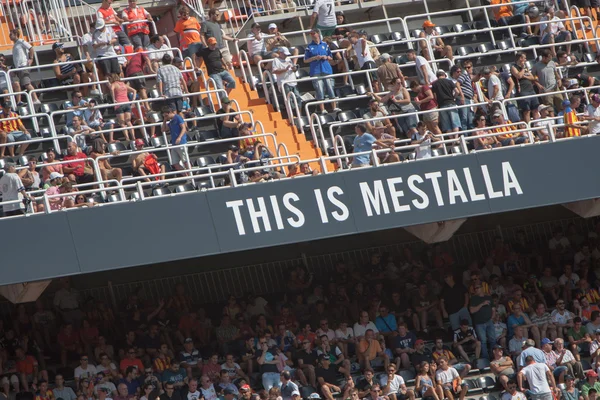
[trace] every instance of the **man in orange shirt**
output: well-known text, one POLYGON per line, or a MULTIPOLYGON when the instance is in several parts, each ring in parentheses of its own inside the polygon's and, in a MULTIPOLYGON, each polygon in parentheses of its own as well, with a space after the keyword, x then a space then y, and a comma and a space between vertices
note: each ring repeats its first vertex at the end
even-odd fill
MULTIPOLYGON (((19 115, 11 110, 11 103, 7 101, 2 104, 2 109, 0 112, 0 144, 20 142, 31 140, 31 134, 29 133, 19 117, 19 115)), ((6 148, 8 147, 10 156, 14 157, 14 146, 4 146, 0 148, 0 158, 4 157, 6 148)), ((19 150, 19 155, 23 155, 29 144, 25 143, 20 145, 19 150)))
POLYGON ((375 358, 379 357, 383 359, 384 365, 385 370, 387 370, 389 363, 389 357, 384 353, 378 340, 374 338, 375 334, 372 329, 368 329, 365 333, 364 337, 359 343, 359 347, 357 353, 359 362, 362 368, 367 369, 372 369, 371 363, 375 358))
POLYGON ((20 347, 15 348, 16 364, 16 370, 19 375, 20 384, 22 389, 29 392, 29 384, 32 383, 37 386, 38 379, 47 380, 48 378, 46 370, 39 371, 38 362, 33 356, 25 354, 25 351, 20 347))
MULTIPOLYGON (((492 8, 494 15, 494 17, 498 23, 499 26, 505 26, 530 23, 529 17, 525 14, 520 14, 514 15, 512 6, 510 0, 491 0, 491 5, 496 5, 499 7, 494 7, 492 8)), ((512 29, 512 33, 516 33, 518 34, 525 31, 530 35, 532 34, 530 25, 526 29, 522 27, 512 29)))
POLYGON ((525 132, 517 133, 513 133, 511 132, 517 129, 515 125, 503 126, 507 124, 511 124, 511 120, 505 120, 502 110, 496 110, 493 115, 492 120, 496 126, 492 131, 495 133, 500 133, 497 137, 503 146, 510 146, 516 144, 528 143, 528 139, 525 132))
POLYGON ((127 352, 127 356, 121 361, 119 367, 120 371, 124 374, 128 367, 132 366, 137 368, 138 372, 144 371, 144 366, 141 360, 136 357, 136 350, 134 347, 130 347, 127 352))
POLYGON ((183 57, 192 57, 193 63, 196 68, 198 66, 196 53, 205 45, 204 40, 200 33, 201 31, 201 25, 195 17, 190 16, 190 10, 186 5, 179 10, 179 18, 174 28, 175 33, 179 34, 179 38, 183 57))

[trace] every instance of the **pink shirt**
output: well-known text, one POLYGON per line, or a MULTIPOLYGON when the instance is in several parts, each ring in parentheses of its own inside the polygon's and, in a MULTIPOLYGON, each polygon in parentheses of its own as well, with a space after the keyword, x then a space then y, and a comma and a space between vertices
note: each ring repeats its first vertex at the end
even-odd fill
MULTIPOLYGON (((53 201, 52 200, 56 201, 57 200, 55 197, 54 199, 50 199, 50 206, 51 210, 58 210, 62 209, 62 201, 59 197, 60 202, 51 202, 53 201)), ((60 193, 59 188, 58 186, 51 186, 46 190, 45 194, 50 195, 55 195, 60 193)))

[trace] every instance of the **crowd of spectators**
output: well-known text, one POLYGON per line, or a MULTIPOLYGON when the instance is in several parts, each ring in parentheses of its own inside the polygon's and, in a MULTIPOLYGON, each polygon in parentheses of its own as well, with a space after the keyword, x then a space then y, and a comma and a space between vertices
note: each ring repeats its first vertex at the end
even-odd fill
POLYGON ((302 264, 286 272, 286 289, 274 296, 234 293, 219 307, 195 304, 182 283, 176 286, 168 298, 150 299, 140 290, 132 292, 123 302, 112 306, 92 298, 82 298, 68 278, 62 279, 51 304, 40 298, 33 308, 21 303, 10 318, 1 322, 1 392, 4 397, 58 399, 183 399, 252 398, 254 391, 261 398, 340 398, 411 399, 418 397, 440 399, 468 396, 473 370, 489 367, 503 399, 528 397, 534 399, 595 399, 600 386, 597 378, 600 356, 600 296, 598 292, 600 256, 600 223, 595 229, 583 233, 571 224, 565 233, 557 227, 547 244, 529 241, 521 231, 510 244, 497 237, 487 257, 461 266, 440 243, 417 255, 406 247, 401 255, 372 253, 367 265, 354 265, 348 260, 338 260, 331 270, 314 275, 302 264))

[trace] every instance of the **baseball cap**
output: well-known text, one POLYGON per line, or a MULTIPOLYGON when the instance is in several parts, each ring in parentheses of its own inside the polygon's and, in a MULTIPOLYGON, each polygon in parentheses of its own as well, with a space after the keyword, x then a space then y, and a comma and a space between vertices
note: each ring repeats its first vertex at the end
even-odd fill
POLYGON ((564 378, 565 382, 567 380, 572 380, 573 382, 574 378, 574 377, 570 375, 566 375, 564 378))
POLYGON ((436 75, 438 78, 444 76, 446 76, 446 72, 444 70, 440 69, 436 72, 436 75))
POLYGON ((176 56, 175 58, 174 56, 172 63, 173 61, 173 64, 181 63, 184 61, 181 58, 176 56))
POLYGON ((135 140, 135 147, 143 147, 144 145, 144 141, 141 139, 139 138, 135 140))
POLYGON ((595 102, 600 103, 600 95, 598 94, 594 94, 591 96, 591 100, 595 102))
POLYGON ((7 109, 12 107, 12 105, 10 101, 5 101, 2 103, 2 107, 4 108, 8 108, 7 109))
POLYGON ((380 59, 383 60, 389 60, 391 59, 391 55, 388 53, 384 53, 380 55, 380 59))
POLYGON ((277 28, 277 25, 275 23, 271 23, 268 25, 268 29, 273 29, 277 28))
POLYGON ((309 399, 321 399, 320 395, 317 393, 313 393, 308 396, 309 399))
POLYGON ((535 341, 532 339, 527 339, 525 342, 525 346, 530 347, 536 346, 535 345, 535 341))
POLYGON ((329 360, 329 356, 326 354, 321 354, 319 357, 319 361, 329 360))
POLYGON ((291 394, 291 396, 300 396, 300 394, 298 390, 294 390, 291 394))
POLYGON ((424 344, 424 341, 421 339, 419 339, 415 341, 415 345, 424 344))
POLYGON ((211 37, 209 38, 208 38, 207 42, 209 45, 213 45, 217 44, 217 42, 216 38, 212 37, 211 37))
POLYGON ((493 115, 495 117, 499 116, 503 116, 503 112, 500 110, 496 110, 493 115))
POLYGON ((493 346, 492 349, 495 350, 499 349, 503 349, 503 347, 501 345, 497 344, 493 346))
POLYGON ((52 46, 52 50, 56 50, 55 49, 64 47, 64 43, 60 42, 55 42, 52 46))
POLYGON ((283 52, 285 56, 290 56, 291 54, 288 48, 286 47, 280 47, 279 49, 278 47, 278 52, 283 52))
POLYGON ((184 343, 192 343, 193 341, 193 339, 188 337, 188 339, 187 337, 184 341, 184 343))
POLYGON ((562 104, 564 106, 570 106, 571 104, 569 100, 564 100, 562 104))
POLYGON ((423 24, 423 28, 436 27, 436 23, 435 25, 432 21, 428 20, 425 20, 423 24))
POLYGON ((586 376, 591 377, 596 377, 599 375, 593 370, 591 370, 586 372, 586 376))
POLYGON ((544 345, 548 344, 552 344, 555 342, 553 341, 548 338, 544 338, 543 340, 542 338, 541 344, 544 345))
POLYGON ((226 387, 228 388, 225 388, 223 392, 225 396, 226 395, 231 395, 235 394, 235 392, 232 388, 226 387))
POLYGON ((250 386, 247 384, 245 384, 240 387, 240 391, 244 391, 251 390, 250 386))
MULTIPOLYGON (((542 104, 538 106, 537 111, 540 112, 543 110, 547 109, 550 107, 544 104, 542 104)), ((535 275, 532 276, 535 277, 535 275)))
POLYGON ((95 25, 95 29, 99 30, 100 29, 104 28, 105 24, 105 23, 104 19, 100 18, 96 21, 95 25))
POLYGON ((58 179, 59 178, 63 178, 61 177, 65 176, 57 172, 52 172, 50 175, 50 180, 58 179))
POLYGON ((600 334, 600 329, 596 329, 595 332, 595 334, 600 334))
POLYGON ((225 96, 221 98, 221 103, 226 104, 232 103, 231 102, 231 100, 226 96, 225 96))

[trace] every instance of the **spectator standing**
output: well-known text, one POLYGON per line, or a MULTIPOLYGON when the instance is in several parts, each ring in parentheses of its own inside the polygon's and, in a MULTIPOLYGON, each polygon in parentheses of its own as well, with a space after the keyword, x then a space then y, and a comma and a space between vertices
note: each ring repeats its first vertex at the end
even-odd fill
MULTIPOLYGON (((557 64, 552 59, 552 52, 548 49, 543 49, 541 52, 541 59, 532 67, 532 74, 538 78, 539 84, 538 88, 543 89, 543 92, 549 93, 550 92, 554 92, 559 90, 558 83, 561 81, 557 64)), ((557 93, 558 94, 551 94, 543 97, 543 103, 548 106, 553 107, 558 111, 562 110, 562 103, 563 99, 562 95, 557 93)))
POLYGON ((124 73, 125 77, 138 77, 135 79, 130 80, 132 86, 139 94, 140 99, 146 99, 148 98, 145 78, 141 77, 145 75, 144 70, 145 69, 150 73, 156 74, 157 72, 154 68, 150 59, 146 53, 139 52, 129 58, 124 73))
POLYGON ((301 106, 303 101, 300 93, 297 88, 295 72, 297 69, 295 64, 289 57, 291 54, 287 47, 281 47, 276 50, 277 57, 272 60, 272 73, 276 75, 279 88, 281 93, 287 98, 288 93, 293 93, 299 106, 301 106))
POLYGON ((388 90, 392 90, 393 86, 392 82, 396 78, 405 79, 402 73, 399 65, 391 61, 391 56, 387 53, 383 53, 380 57, 381 65, 377 69, 376 73, 380 91, 388 90))
POLYGON ((309 29, 319 29, 323 37, 329 37, 333 35, 337 25, 337 21, 334 0, 315 0, 310 21, 309 29))
POLYGON ((129 86, 129 84, 121 81, 119 74, 112 74, 109 78, 112 99, 117 104, 115 107, 115 113, 117 117, 117 121, 121 128, 125 128, 123 131, 126 140, 135 140, 135 132, 131 120, 131 106, 129 96, 130 92, 134 99, 137 93, 135 89, 129 86))
POLYGON ((455 100, 457 94, 462 99, 462 92, 455 82, 447 78, 445 71, 439 69, 436 74, 437 79, 431 86, 434 97, 438 105, 439 110, 440 127, 443 132, 453 132, 457 134, 462 128, 455 100))
POLYGON ((201 56, 204 59, 209 77, 213 79, 217 88, 220 89, 225 89, 228 93, 236 87, 235 81, 227 69, 227 64, 222 55, 220 50, 217 46, 217 40, 212 37, 207 39, 208 46, 199 50, 197 54, 201 56))
MULTIPOLYGON (((473 100, 475 96, 472 79, 473 67, 473 63, 471 60, 467 60, 462 63, 463 70, 456 79, 464 98, 464 103, 461 97, 461 102, 459 105, 466 105, 473 104, 473 100)), ((468 130, 475 128, 473 123, 475 115, 473 111, 472 107, 463 107, 458 110, 462 128, 468 130)))
MULTIPOLYGON (((370 48, 368 44, 366 39, 360 37, 360 35, 356 32, 354 32, 349 35, 349 41, 354 52, 358 63, 358 67, 362 70, 374 69, 376 66, 375 62, 371 54, 370 48)), ((375 80, 377 76, 376 72, 371 74, 372 79, 375 80)))
POLYGON ((163 66, 158 69, 157 75, 157 79, 159 95, 167 98, 167 105, 178 113, 181 113, 183 109, 183 93, 188 93, 187 85, 180 70, 175 66, 171 64, 173 60, 170 55, 165 54, 162 59, 163 66))
MULTIPOLYGON (((321 36, 321 31, 314 27, 310 32, 312 42, 306 47, 304 58, 304 62, 310 64, 310 76, 319 78, 312 81, 312 84, 316 92, 316 100, 325 100, 325 93, 332 100, 336 98, 334 90, 334 80, 327 77, 334 74, 330 62, 333 60, 331 51, 328 44, 322 41, 321 36)), ((337 106, 336 102, 332 101, 333 112, 342 111, 337 106)), ((324 104, 319 104, 322 113, 326 113, 324 104)))
POLYGON ((482 285, 479 282, 475 287, 475 294, 471 297, 469 311, 471 312, 473 320, 473 324, 478 337, 481 342, 481 349, 483 358, 489 359, 488 346, 496 344, 496 338, 493 319, 494 311, 492 307, 492 300, 490 296, 484 294, 482 285))
POLYGON ((584 121, 588 121, 588 134, 597 135, 600 131, 600 94, 593 94, 590 99, 592 103, 587 105, 583 118, 584 121))
POLYGON ((517 364, 521 368, 527 365, 526 359, 531 356, 536 363, 545 363, 546 361, 545 353, 540 349, 535 347, 535 341, 532 339, 527 339, 523 347, 523 350, 519 356, 517 364))
MULTIPOLYGON (((12 49, 13 65, 15 69, 28 67, 33 65, 35 54, 33 46, 22 38, 21 37, 21 31, 18 29, 12 29, 9 33, 10 40, 14 43, 12 49)), ((14 92, 20 92, 24 90, 31 92, 34 88, 31 79, 29 70, 24 70, 22 71, 18 71, 14 76, 12 83, 14 92)), ((36 92, 31 93, 32 100, 34 104, 39 104, 41 103, 38 98, 36 92)), ((19 105, 26 105, 21 100, 21 95, 19 94, 15 96, 16 100, 19 105)))
MULTIPOLYGON (((0 179, 0 192, 2 195, 3 202, 18 200, 25 196, 26 196, 25 188, 20 178, 16 172, 15 164, 7 163, 4 174, 0 179)), ((12 216, 25 214, 22 202, 15 203, 2 205, 5 216, 12 216)))
POLYGON ((120 17, 119 17, 112 6, 114 0, 102 0, 101 6, 99 8, 96 14, 96 19, 103 19, 106 25, 113 30, 116 35, 118 39, 118 43, 122 46, 131 46, 131 43, 126 33, 122 30, 121 24, 125 21, 120 17))
POLYGON ((150 31, 148 22, 154 22, 151 14, 142 7, 137 6, 137 0, 128 0, 128 6, 123 11, 121 17, 126 25, 126 30, 130 40, 134 47, 135 52, 140 48, 146 49, 150 45, 150 41, 149 37, 150 31))
POLYGON ((219 20, 220 12, 215 8, 211 8, 208 14, 209 18, 202 23, 201 30, 204 40, 213 37, 217 40, 218 47, 221 51, 223 58, 227 64, 229 70, 231 67, 232 57, 227 42, 228 41, 238 42, 238 39, 225 34, 218 21, 219 20))
POLYGON ((406 54, 406 57, 409 62, 415 62, 416 69, 419 82, 423 85, 430 86, 437 78, 436 74, 433 71, 428 61, 422 56, 418 55, 414 49, 409 49, 406 54))
POLYGON ((443 317, 449 319, 452 330, 459 329, 461 320, 466 319, 471 323, 471 317, 467 308, 469 302, 469 298, 467 290, 461 283, 455 281, 452 271, 447 271, 444 278, 445 283, 442 288, 440 305, 442 309, 443 317))
POLYGON ((117 55, 114 49, 114 45, 118 42, 118 38, 111 28, 107 27, 103 19, 97 19, 95 26, 95 30, 92 35, 92 46, 94 49, 98 59, 97 64, 104 76, 99 78, 101 79, 114 73, 119 74, 122 72, 116 56, 117 55))
MULTIPOLYGON (((185 122, 181 116, 176 113, 174 109, 167 106, 162 108, 163 120, 162 131, 170 134, 171 140, 171 145, 174 146, 185 145, 187 142, 187 127, 185 122)), ((179 147, 171 150, 171 157, 174 167, 180 170, 184 168, 189 170, 191 167, 187 152, 186 152, 184 147, 179 147)))
MULTIPOLYGON (((358 153, 370 151, 374 143, 375 144, 381 147, 395 147, 392 145, 390 146, 376 139, 374 136, 367 132, 367 125, 360 123, 355 126, 355 131, 357 135, 354 139, 354 152, 358 153)), ((367 166, 370 164, 371 154, 361 154, 352 156, 352 167, 354 168, 367 166)))
POLYGON ((442 133, 438 125, 439 115, 437 111, 437 104, 430 86, 421 84, 417 81, 411 81, 410 87, 413 93, 417 93, 416 99, 413 100, 415 104, 419 105, 421 111, 430 111, 421 115, 422 120, 426 125, 427 129, 431 131, 435 135, 441 135, 442 133))
POLYGON ((183 58, 192 57, 193 66, 197 67, 196 54, 204 45, 204 41, 201 35, 201 25, 196 18, 191 16, 189 7, 184 6, 179 9, 179 18, 173 30, 175 33, 179 34, 179 39, 181 47, 183 58))
POLYGON ((518 374, 517 376, 519 391, 523 392, 523 379, 527 380, 530 389, 528 391, 532 398, 538 400, 553 400, 552 392, 557 388, 554 377, 550 370, 546 364, 537 362, 532 356, 528 356, 525 360, 526 365, 518 374))
MULTIPOLYGON (((511 71, 512 77, 517 81, 517 97, 523 97, 535 95, 534 85, 540 87, 543 91, 543 86, 539 85, 536 78, 532 73, 526 64, 527 60, 527 55, 523 52, 518 52, 516 56, 516 61, 511 66, 511 71)), ((526 123, 529 123, 531 116, 531 111, 539 106, 539 102, 536 96, 521 100, 517 100, 518 107, 523 112, 523 118, 526 123)))

